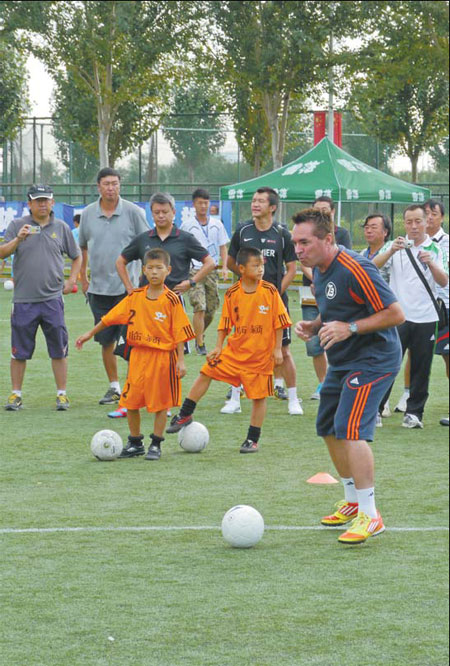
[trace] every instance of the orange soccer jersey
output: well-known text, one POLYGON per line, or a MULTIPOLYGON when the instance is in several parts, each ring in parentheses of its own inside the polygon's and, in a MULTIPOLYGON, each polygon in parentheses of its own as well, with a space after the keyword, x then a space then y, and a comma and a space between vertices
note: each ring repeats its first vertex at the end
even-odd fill
POLYGON ((223 351, 220 358, 223 362, 239 367, 243 373, 269 375, 273 374, 273 353, 276 342, 276 330, 287 328, 293 324, 276 288, 268 282, 261 281, 255 293, 245 293, 241 282, 237 283, 226 292, 221 319, 218 328, 229 333, 234 328, 233 334, 229 336, 227 345, 223 351))
POLYGON ((148 286, 134 290, 132 294, 126 297, 113 308, 101 320, 106 326, 115 325, 127 325, 127 343, 132 347, 144 347, 167 351, 175 350, 179 343, 193 339, 195 335, 179 298, 175 293, 166 288, 164 292, 158 299, 154 300, 147 298, 147 292, 148 286))
POLYGON ((176 348, 178 344, 193 339, 195 335, 178 296, 166 288, 163 294, 156 300, 147 299, 148 286, 136 290, 113 308, 102 320, 105 325, 128 324, 127 343, 134 348, 131 355, 127 380, 120 399, 120 406, 135 410, 146 407, 149 412, 158 412, 181 404, 181 382, 177 369, 178 358, 176 348))

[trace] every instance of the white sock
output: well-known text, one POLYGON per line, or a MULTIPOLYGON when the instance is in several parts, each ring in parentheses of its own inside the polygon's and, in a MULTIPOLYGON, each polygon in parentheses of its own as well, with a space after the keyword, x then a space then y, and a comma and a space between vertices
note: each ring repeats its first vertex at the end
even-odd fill
POLYGON ((375 504, 375 494, 373 486, 372 488, 362 489, 356 489, 356 493, 359 506, 359 511, 365 513, 371 518, 377 518, 377 512, 375 504))
POLYGON ((110 388, 115 389, 117 393, 121 393, 120 385, 118 381, 112 381, 114 382, 110 382, 110 388))
POLYGON ((13 389, 12 392, 14 394, 18 396, 18 397, 22 397, 22 392, 21 390, 17 390, 13 389))
POLYGON ((287 390, 289 401, 290 402, 297 402, 298 400, 297 386, 292 388, 288 388, 287 390))
POLYGON ((231 401, 236 403, 240 403, 240 399, 241 395, 240 387, 234 387, 233 385, 232 390, 231 397, 231 401))
POLYGON ((277 387, 283 388, 284 386, 284 379, 282 378, 275 378, 274 386, 277 387))
POLYGON ((66 395, 66 390, 58 390, 57 393, 58 396, 62 395, 66 395))
POLYGON ((410 389, 409 387, 405 387, 404 390, 404 394, 409 396, 410 394, 410 389))
POLYGON ((352 477, 347 478, 341 477, 341 480, 344 486, 345 498, 346 501, 352 503, 357 503, 358 501, 354 481, 352 477))

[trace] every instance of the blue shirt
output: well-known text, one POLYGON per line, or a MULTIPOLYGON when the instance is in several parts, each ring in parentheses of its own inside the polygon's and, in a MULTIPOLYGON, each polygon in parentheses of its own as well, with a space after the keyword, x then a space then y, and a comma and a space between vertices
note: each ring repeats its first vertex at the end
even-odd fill
MULTIPOLYGON (((354 252, 338 245, 339 251, 328 269, 322 274, 317 267, 313 272, 316 299, 323 323, 334 321, 342 321, 350 323, 367 317, 386 308, 398 300, 373 263, 354 252)), ((397 372, 401 364, 401 345, 396 327, 363 335, 354 335, 344 341, 334 344, 327 352, 329 363, 334 369, 343 370, 354 369, 380 369, 380 375, 384 372, 397 372)))

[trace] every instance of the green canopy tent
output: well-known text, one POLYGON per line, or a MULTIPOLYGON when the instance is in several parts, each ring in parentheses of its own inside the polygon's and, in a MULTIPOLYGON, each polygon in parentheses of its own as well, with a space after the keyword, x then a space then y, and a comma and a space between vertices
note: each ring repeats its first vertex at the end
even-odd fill
POLYGON ((320 196, 328 196, 338 203, 338 211, 337 222, 340 223, 341 211, 341 203, 374 202, 410 204, 425 202, 431 195, 430 190, 398 179, 370 166, 351 156, 325 137, 316 146, 294 161, 272 172, 250 180, 220 188, 220 200, 240 202, 251 201, 254 193, 259 187, 268 186, 277 190, 282 202, 312 201, 320 196))

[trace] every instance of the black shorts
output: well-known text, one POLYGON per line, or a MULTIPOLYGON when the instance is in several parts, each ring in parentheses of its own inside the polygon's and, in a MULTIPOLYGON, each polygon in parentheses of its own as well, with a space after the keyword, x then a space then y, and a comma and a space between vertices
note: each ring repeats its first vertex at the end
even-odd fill
MULTIPOLYGON (((88 293, 89 304, 94 317, 95 324, 99 323, 102 317, 104 316, 127 295, 126 293, 116 296, 100 295, 88 293)), ((119 340, 121 326, 115 325, 108 327, 93 337, 101 346, 106 347, 119 340)))
MULTIPOLYGON (((292 334, 291 327, 290 327, 288 328, 283 329, 282 346, 282 347, 286 347, 292 344, 292 334)), ((285 292, 286 293, 281 296, 283 302, 286 307, 288 314, 290 314, 289 309, 289 301, 287 293, 285 292)))

